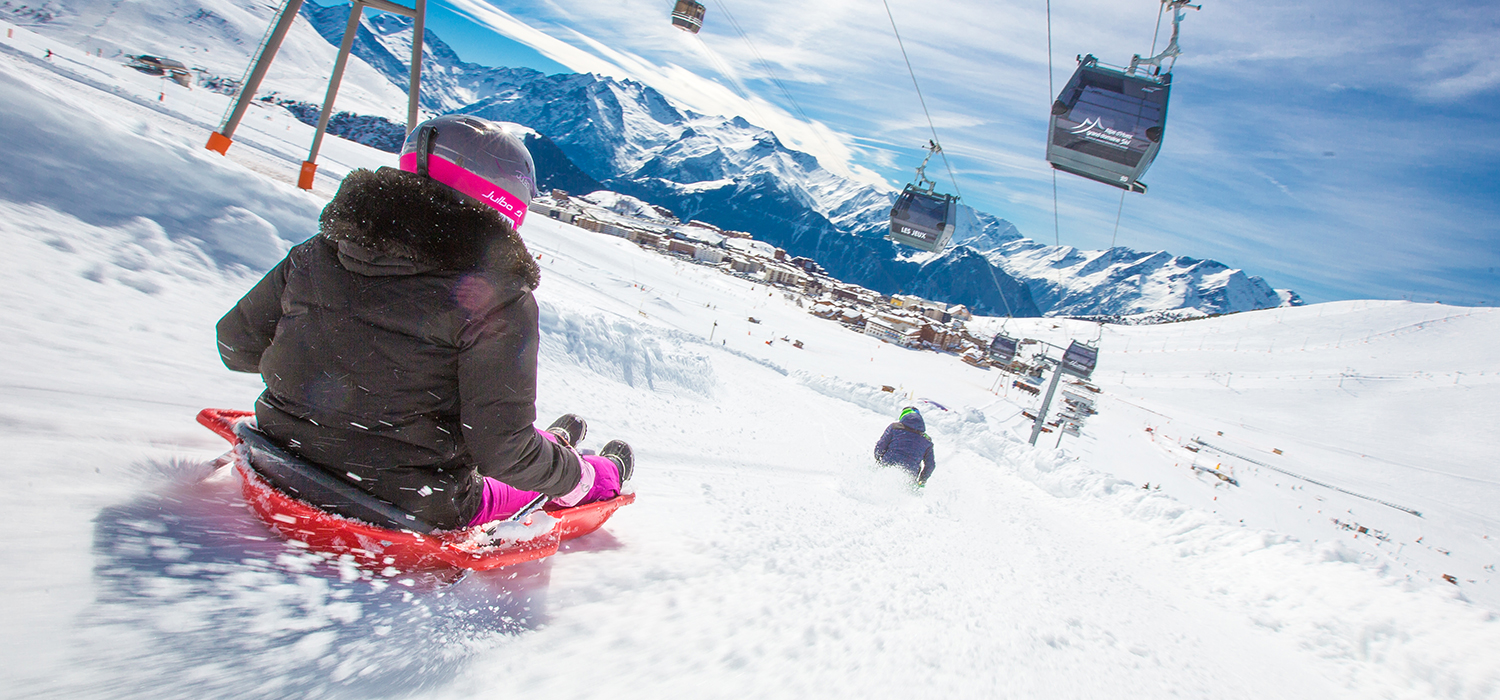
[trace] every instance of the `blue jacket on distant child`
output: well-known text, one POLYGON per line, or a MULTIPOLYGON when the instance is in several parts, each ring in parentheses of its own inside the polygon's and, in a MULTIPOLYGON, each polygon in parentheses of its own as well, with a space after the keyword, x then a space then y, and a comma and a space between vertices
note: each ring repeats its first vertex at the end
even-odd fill
POLYGON ((933 442, 925 433, 925 423, 919 411, 914 407, 905 407, 900 414, 899 421, 889 425, 875 446, 874 457, 881 464, 901 467, 914 477, 918 486, 923 486, 935 468, 933 442))

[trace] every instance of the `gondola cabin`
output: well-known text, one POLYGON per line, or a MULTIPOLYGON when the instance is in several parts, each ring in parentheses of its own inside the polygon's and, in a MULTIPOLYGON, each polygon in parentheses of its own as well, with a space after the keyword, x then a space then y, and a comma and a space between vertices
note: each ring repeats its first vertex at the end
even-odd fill
POLYGON ((1018 346, 1017 340, 1002 333, 994 337, 989 348, 989 356, 994 363, 1007 366, 1014 358, 1017 352, 1018 346))
POLYGON ((957 196, 925 191, 909 183, 898 198, 890 213, 890 229, 887 239, 929 252, 942 251, 952 237, 958 223, 960 208, 957 196))
POLYGON ((691 0, 677 0, 671 16, 673 25, 696 35, 701 29, 706 9, 702 3, 691 0))
POLYGON ((1093 55, 1081 59, 1077 69, 1052 106, 1048 138, 1047 159, 1054 168, 1131 191, 1144 193, 1147 187, 1139 181, 1156 156, 1163 138, 1171 81, 1171 73, 1158 75, 1134 74, 1100 65, 1093 55))
POLYGON ((1074 340, 1067 349, 1064 354, 1060 367, 1063 372, 1084 379, 1089 379, 1096 366, 1098 349, 1074 340))

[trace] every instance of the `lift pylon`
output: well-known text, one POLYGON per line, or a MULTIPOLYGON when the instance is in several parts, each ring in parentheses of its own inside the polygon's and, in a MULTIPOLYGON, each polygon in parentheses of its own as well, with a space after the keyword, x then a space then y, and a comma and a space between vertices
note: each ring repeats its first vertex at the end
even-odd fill
MULTIPOLYGON (((421 62, 424 34, 426 0, 414 0, 414 7, 408 7, 386 0, 352 0, 349 17, 329 84, 307 160, 302 163, 298 184, 301 189, 311 190, 316 170, 316 160, 360 21, 366 8, 411 17, 414 21, 409 90, 408 118, 406 127, 408 134, 418 121, 421 62)), ((277 20, 263 42, 259 53, 235 102, 218 130, 211 134, 206 148, 225 155, 233 142, 233 136, 300 9, 304 0, 285 0, 277 20)))

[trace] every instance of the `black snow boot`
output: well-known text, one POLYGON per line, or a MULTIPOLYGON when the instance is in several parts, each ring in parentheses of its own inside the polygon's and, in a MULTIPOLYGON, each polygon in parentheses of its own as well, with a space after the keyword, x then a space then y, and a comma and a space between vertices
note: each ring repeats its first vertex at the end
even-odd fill
POLYGON ((622 440, 612 440, 604 446, 599 455, 606 457, 616 464, 621 483, 628 481, 633 474, 634 461, 632 448, 622 440))
POLYGON ((547 430, 557 436, 565 446, 576 448, 583 440, 587 432, 587 426, 586 421, 576 414, 569 413, 561 416, 552 423, 547 430))

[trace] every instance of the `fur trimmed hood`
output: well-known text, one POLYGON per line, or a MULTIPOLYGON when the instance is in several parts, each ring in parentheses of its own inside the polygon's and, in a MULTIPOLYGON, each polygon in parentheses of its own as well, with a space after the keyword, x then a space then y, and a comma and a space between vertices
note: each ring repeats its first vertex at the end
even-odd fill
POLYGON ((408 172, 387 167, 374 171, 360 169, 350 172, 320 216, 320 235, 339 245, 341 261, 348 267, 377 267, 384 271, 374 274, 415 274, 425 271, 463 271, 486 267, 518 276, 530 290, 538 287, 540 270, 520 237, 497 212, 436 181, 408 172))

